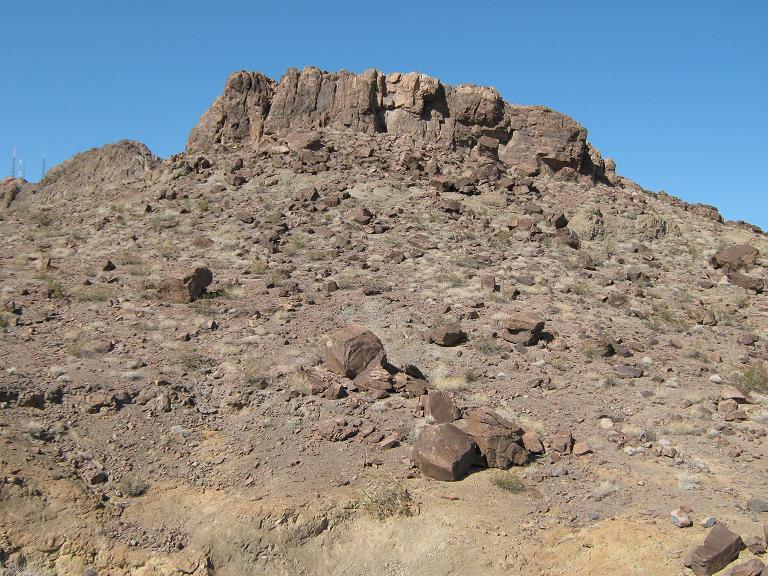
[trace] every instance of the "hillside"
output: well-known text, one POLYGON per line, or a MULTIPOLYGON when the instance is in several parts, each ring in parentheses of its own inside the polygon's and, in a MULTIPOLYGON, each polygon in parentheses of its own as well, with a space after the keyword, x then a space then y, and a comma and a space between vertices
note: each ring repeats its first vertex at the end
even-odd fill
POLYGON ((0 561, 46 574, 217 575, 263 574, 410 575, 707 574, 758 557, 765 549, 768 400, 768 236, 743 222, 725 222, 716 209, 643 189, 589 143, 586 129, 567 116, 544 107, 509 104, 491 87, 451 86, 421 74, 328 72, 290 69, 278 82, 256 72, 236 72, 190 134, 185 151, 163 161, 139 143, 125 141, 85 152, 54 168, 41 183, 0 180, 0 561), (716 555, 695 548, 708 537, 716 555), (682 565, 692 549, 694 573, 682 565))

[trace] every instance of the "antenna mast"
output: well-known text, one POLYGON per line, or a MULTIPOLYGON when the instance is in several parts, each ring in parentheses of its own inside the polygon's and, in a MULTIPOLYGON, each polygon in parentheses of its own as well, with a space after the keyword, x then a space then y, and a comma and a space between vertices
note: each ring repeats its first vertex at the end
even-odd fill
POLYGON ((13 146, 11 164, 11 177, 14 178, 16 177, 16 147, 14 144, 13 146))
POLYGON ((43 179, 46 173, 46 152, 43 153, 42 161, 41 176, 41 180, 43 179))
POLYGON ((24 166, 23 159, 19 159, 19 177, 23 180, 25 177, 25 171, 24 166))

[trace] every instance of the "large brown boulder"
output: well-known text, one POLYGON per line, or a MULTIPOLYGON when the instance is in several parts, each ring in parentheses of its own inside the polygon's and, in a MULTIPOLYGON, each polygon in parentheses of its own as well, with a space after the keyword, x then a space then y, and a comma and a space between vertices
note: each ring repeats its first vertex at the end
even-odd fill
POLYGON ((707 535, 703 543, 693 549, 686 563, 697 576, 709 576, 721 570, 738 557, 740 552, 745 546, 741 536, 731 531, 723 524, 716 524, 707 535))
POLYGON ((414 447, 413 458, 422 473, 431 478, 444 481, 453 481, 461 479, 469 470, 476 458, 476 445, 468 435, 451 424, 441 424, 436 426, 430 426, 423 429, 414 447))
POLYGON ((728 275, 730 282, 734 285, 748 290, 752 290, 758 292, 762 292, 765 287, 765 282, 763 279, 750 275, 744 274, 740 272, 733 272, 728 275))
POLYGON ((199 298, 204 292, 207 287, 212 283, 213 275, 211 271, 205 267, 197 267, 192 271, 182 276, 168 276, 162 282, 159 288, 158 293, 161 299, 173 303, 189 303, 199 298))
POLYGON ((719 251, 712 258, 712 263, 715 268, 723 268, 728 271, 735 271, 753 266, 759 254, 759 250, 752 246, 744 244, 737 244, 719 251))
POLYGON ((543 319, 532 313, 519 313, 507 319, 504 323, 502 329, 499 334, 502 338, 514 344, 518 344, 526 346, 530 346, 535 344, 539 341, 543 334, 542 332, 545 324, 543 319))
POLYGON ((443 347, 450 347, 455 346, 461 343, 465 340, 466 336, 459 323, 455 321, 450 321, 441 324, 433 328, 429 332, 428 337, 429 341, 443 347))
POLYGON ((480 408, 469 411, 466 416, 467 423, 466 430, 478 446, 481 454, 489 467, 506 469, 513 465, 523 465, 528 461, 529 452, 523 445, 524 430, 495 412, 484 408, 480 408))
POLYGON ((383 345, 380 339, 364 326, 358 325, 350 325, 329 335, 326 341, 326 353, 325 364, 328 369, 348 378, 354 379, 372 365, 379 366, 385 361, 386 357, 383 345))
POLYGON ((451 395, 446 392, 438 390, 430 390, 428 394, 423 397, 422 401, 425 416, 430 416, 438 423, 449 423, 461 418, 461 412, 456 405, 451 395))

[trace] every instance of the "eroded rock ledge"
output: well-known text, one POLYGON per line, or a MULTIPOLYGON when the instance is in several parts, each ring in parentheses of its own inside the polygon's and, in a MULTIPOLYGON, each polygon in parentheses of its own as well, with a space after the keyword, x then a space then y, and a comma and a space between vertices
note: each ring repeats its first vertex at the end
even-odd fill
POLYGON ((300 72, 291 67, 277 83, 259 72, 239 71, 230 76, 223 91, 190 134, 187 145, 187 153, 200 153, 218 145, 258 145, 267 137, 298 130, 312 130, 322 128, 345 129, 371 134, 380 133, 411 136, 416 141, 450 148, 475 146, 485 136, 484 145, 498 146, 498 158, 503 164, 529 175, 552 172, 568 167, 583 174, 601 176, 606 168, 598 152, 587 143, 587 131, 570 117, 544 107, 512 105, 504 101, 495 88, 470 85, 447 85, 434 78, 413 72, 384 74, 375 69, 358 74, 343 71, 330 73, 309 66, 300 72))

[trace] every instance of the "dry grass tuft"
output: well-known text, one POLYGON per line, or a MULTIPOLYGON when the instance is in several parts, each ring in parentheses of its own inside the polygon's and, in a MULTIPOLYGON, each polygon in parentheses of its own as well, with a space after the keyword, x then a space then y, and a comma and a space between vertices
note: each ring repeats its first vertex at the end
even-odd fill
POLYGON ((512 493, 521 493, 527 490, 527 488, 521 478, 511 471, 508 471, 491 478, 494 485, 503 490, 512 493))
POLYGON ((764 362, 756 362, 748 365, 740 374, 737 379, 737 383, 745 392, 749 392, 753 391, 761 393, 768 393, 768 369, 764 362))
POLYGON ((369 483, 363 490, 360 504, 362 508, 380 520, 386 519, 395 516, 412 516, 414 512, 412 499, 407 489, 395 481, 376 480, 369 483))

